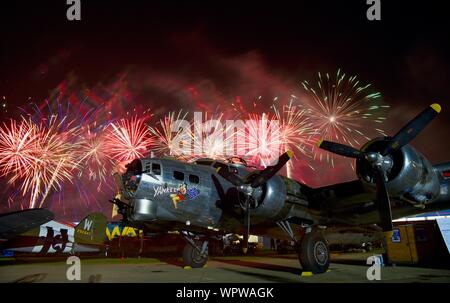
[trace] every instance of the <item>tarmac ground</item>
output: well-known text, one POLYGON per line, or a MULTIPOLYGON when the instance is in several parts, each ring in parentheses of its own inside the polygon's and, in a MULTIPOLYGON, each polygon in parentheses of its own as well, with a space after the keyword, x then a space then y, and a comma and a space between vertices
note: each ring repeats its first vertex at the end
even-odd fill
MULTIPOLYGON (((127 283, 169 283, 173 282, 186 283, 211 283, 237 282, 241 283, 252 282, 256 283, 267 282, 310 283, 344 283, 348 282, 357 283, 375 283, 379 281, 369 281, 365 275, 370 265, 365 264, 368 254, 361 254, 333 254, 331 258, 332 262, 327 273, 309 276, 301 271, 296 255, 271 256, 267 255, 257 256, 241 256, 211 257, 205 268, 193 269, 184 269, 180 258, 85 258, 81 257, 81 280, 75 282, 83 282, 106 283, 110 282, 127 283)), ((66 264, 66 260, 62 258, 52 259, 18 261, 5 259, 0 261, 0 283, 7 283, 74 283, 66 278, 66 273, 71 265, 66 264)), ((450 283, 450 269, 428 268, 398 265, 381 267, 381 282, 431 282, 450 283)))

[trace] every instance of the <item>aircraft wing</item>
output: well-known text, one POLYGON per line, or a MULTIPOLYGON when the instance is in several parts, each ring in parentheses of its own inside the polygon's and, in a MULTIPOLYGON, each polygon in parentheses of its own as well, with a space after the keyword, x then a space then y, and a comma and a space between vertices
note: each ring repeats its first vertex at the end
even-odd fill
MULTIPOLYGON (((308 198, 313 209, 320 210, 321 223, 325 225, 336 224, 348 224, 352 225, 376 223, 379 219, 379 214, 376 203, 376 197, 375 188, 364 186, 363 182, 359 180, 349 182, 341 183, 313 189, 309 189, 308 198)), ((398 199, 391 197, 390 205, 392 212, 392 219, 397 219, 403 217, 441 210, 450 209, 450 201, 447 196, 443 196, 432 203, 428 204, 423 208, 419 208, 398 199)))
POLYGON ((54 219, 54 214, 46 209, 29 209, 10 213, 0 214, 0 239, 4 240, 8 240, 29 230, 37 227, 54 219))
POLYGON ((350 212, 356 208, 360 208, 374 203, 375 197, 375 192, 372 188, 365 187, 363 183, 359 180, 352 181, 318 188, 310 188, 307 193, 307 197, 310 202, 312 208, 328 212, 337 213, 346 212, 350 212))

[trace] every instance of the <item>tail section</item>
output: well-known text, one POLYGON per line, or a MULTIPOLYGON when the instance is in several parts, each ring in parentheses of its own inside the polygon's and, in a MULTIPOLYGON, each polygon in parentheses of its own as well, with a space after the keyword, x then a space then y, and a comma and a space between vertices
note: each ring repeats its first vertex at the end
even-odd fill
POLYGON ((107 218, 103 214, 99 213, 93 213, 84 218, 75 228, 74 239, 76 244, 85 245, 103 245, 105 238, 105 232, 107 224, 107 218))

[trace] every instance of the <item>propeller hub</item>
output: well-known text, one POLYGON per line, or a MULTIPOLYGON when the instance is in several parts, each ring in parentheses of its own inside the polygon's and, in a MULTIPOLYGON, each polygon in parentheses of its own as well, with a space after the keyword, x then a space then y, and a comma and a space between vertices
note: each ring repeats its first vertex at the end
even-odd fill
POLYGON ((373 166, 371 167, 377 167, 381 168, 383 172, 389 172, 392 168, 394 163, 392 158, 390 155, 386 156, 382 156, 380 153, 376 152, 368 152, 365 156, 366 160, 373 166))
POLYGON ((242 184, 244 185, 238 186, 239 191, 240 191, 246 195, 248 196, 252 196, 252 195, 254 191, 254 190, 251 186, 247 184, 242 184))
POLYGON ((256 207, 261 200, 263 196, 263 190, 261 187, 255 188, 247 184, 246 184, 239 186, 238 189, 241 193, 245 194, 248 198, 252 199, 253 203, 253 207, 256 207))
POLYGON ((370 152, 366 154, 366 158, 373 166, 377 166, 379 162, 380 164, 382 160, 382 155, 376 152, 370 152))

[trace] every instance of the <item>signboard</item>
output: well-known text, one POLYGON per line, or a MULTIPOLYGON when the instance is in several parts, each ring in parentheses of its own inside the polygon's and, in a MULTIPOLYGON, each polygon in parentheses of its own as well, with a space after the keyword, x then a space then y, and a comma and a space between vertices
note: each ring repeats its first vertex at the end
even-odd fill
POLYGON ((400 231, 397 227, 397 229, 394 229, 392 234, 392 238, 391 239, 393 243, 400 243, 401 241, 401 236, 400 231))
POLYGON ((142 231, 132 227, 125 226, 120 222, 111 222, 107 224, 106 231, 106 235, 109 241, 110 241, 116 237, 122 236, 123 237, 136 237, 141 235, 142 231))
POLYGON ((3 250, 0 255, 2 257, 13 257, 14 255, 14 251, 10 250, 3 250))
POLYGON ((450 254, 450 218, 439 218, 435 221, 437 221, 439 228, 441 232, 446 245, 449 252, 450 254))
POLYGON ((446 216, 450 215, 450 209, 448 210, 443 210, 435 212, 426 213, 424 214, 420 214, 415 216, 411 216, 411 218, 419 218, 439 216, 446 216))

